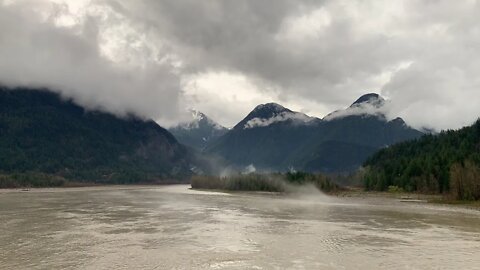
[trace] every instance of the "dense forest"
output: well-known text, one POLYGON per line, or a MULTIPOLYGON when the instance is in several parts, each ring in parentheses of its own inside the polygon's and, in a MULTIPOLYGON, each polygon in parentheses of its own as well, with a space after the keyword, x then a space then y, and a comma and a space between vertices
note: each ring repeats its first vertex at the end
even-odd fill
POLYGON ((397 187, 409 191, 428 193, 438 193, 450 195, 452 199, 469 200, 480 200, 480 119, 474 125, 455 131, 444 131, 437 135, 425 135, 419 139, 394 145, 378 152, 365 162, 366 171, 364 179, 366 189, 382 191, 392 187, 397 187))
POLYGON ((0 187, 35 186, 58 186, 68 180, 102 183, 127 183, 171 181, 175 179, 181 180, 190 177, 193 158, 192 153, 184 146, 178 143, 172 135, 153 121, 145 120, 132 116, 121 118, 108 113, 86 110, 70 101, 62 99, 59 95, 45 90, 15 89, 15 90, 0 88, 0 187))

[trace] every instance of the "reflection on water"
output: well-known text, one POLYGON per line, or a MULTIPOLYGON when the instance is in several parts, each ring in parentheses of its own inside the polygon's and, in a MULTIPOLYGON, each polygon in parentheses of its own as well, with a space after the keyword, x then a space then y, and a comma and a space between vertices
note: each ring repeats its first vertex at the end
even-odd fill
POLYGON ((480 269, 480 216, 479 211, 429 205, 403 204, 390 200, 377 200, 373 201, 329 198, 322 195, 294 196, 242 193, 227 194, 188 190, 188 186, 164 186, 166 187, 60 189, 49 192, 0 193, 0 269, 286 269, 480 269))

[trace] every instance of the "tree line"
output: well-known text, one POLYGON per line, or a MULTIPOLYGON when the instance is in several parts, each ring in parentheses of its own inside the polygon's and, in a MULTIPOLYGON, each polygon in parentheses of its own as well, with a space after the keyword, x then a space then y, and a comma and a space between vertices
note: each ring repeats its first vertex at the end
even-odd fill
POLYGON ((378 152, 368 159, 365 163, 364 185, 367 190, 385 191, 392 187, 398 187, 410 192, 417 192, 449 195, 452 199, 465 200, 480 200, 480 118, 471 126, 454 131, 453 130, 443 131, 437 135, 426 135, 418 139, 393 145, 378 152))
POLYGON ((292 186, 300 186, 308 184, 314 185, 320 190, 327 193, 343 190, 340 186, 336 184, 326 176, 318 174, 313 174, 301 172, 290 172, 283 174, 279 173, 265 174, 252 173, 250 174, 235 174, 223 177, 217 176, 193 176, 191 180, 191 186, 195 189, 213 189, 235 191, 253 191, 276 192, 287 192, 292 186))

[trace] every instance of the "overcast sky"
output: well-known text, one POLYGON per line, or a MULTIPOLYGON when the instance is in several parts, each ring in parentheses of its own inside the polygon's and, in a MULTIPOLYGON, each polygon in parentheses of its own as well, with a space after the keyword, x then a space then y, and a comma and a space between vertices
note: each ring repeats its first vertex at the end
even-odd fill
POLYGON ((273 101, 295 110, 319 117, 349 105, 362 94, 375 91, 391 101, 391 115, 401 116, 412 126, 440 129, 457 128, 471 123, 480 116, 480 1, 424 0, 397 1, 309 0, 98 0, 0 0, 0 83, 9 86, 49 87, 89 108, 109 110, 120 115, 131 112, 156 120, 166 127, 183 119, 186 108, 198 109, 224 125, 233 126, 258 104, 273 101))

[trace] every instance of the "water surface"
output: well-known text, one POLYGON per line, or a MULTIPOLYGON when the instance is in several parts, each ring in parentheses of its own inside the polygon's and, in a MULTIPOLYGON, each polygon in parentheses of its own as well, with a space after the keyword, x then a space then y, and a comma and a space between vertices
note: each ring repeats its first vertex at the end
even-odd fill
POLYGON ((25 192, 0 192, 0 269, 480 269, 480 211, 451 207, 420 204, 407 204, 385 199, 368 200, 331 198, 318 194, 288 196, 267 194, 237 193, 231 194, 188 190, 188 186, 174 186, 121 188, 117 187, 44 190, 25 192))

